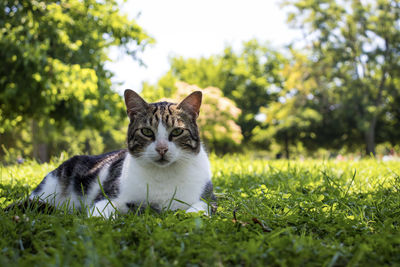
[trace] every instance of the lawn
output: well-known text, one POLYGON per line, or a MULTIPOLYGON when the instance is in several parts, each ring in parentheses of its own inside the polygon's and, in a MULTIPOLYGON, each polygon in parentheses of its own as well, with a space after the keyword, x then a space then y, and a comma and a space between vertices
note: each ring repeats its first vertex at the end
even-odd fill
MULTIPOLYGON (((133 213, 108 220, 100 218, 88 218, 85 214, 57 211, 49 215, 28 210, 24 213, 17 209, 6 212, 0 209, 0 266, 23 266, 27 265, 46 266, 114 266, 143 265, 148 266, 169 265, 206 266, 210 265, 287 266, 328 266, 359 265, 369 266, 400 265, 400 162, 384 162, 372 160, 352 161, 347 162, 314 160, 298 161, 268 161, 242 156, 228 156, 221 158, 212 155, 213 180, 219 200, 217 213, 210 218, 197 214, 186 214, 180 211, 158 214, 148 209, 141 216, 133 213)), ((60 161, 40 165, 34 162, 0 167, 0 206, 4 208, 13 201, 24 197, 39 183, 46 173, 57 165, 60 161)))

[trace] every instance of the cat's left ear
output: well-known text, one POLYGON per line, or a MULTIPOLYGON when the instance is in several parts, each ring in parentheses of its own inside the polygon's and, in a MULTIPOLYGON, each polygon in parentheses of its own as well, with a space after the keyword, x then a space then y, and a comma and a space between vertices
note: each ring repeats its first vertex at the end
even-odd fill
POLYGON ((127 110, 127 114, 131 120, 135 114, 142 111, 146 110, 149 106, 147 102, 134 91, 130 89, 126 89, 124 93, 125 102, 127 110))
POLYGON ((195 115, 197 119, 198 116, 202 100, 202 92, 200 91, 196 91, 192 93, 183 100, 181 102, 178 106, 179 109, 182 109, 186 111, 195 115))

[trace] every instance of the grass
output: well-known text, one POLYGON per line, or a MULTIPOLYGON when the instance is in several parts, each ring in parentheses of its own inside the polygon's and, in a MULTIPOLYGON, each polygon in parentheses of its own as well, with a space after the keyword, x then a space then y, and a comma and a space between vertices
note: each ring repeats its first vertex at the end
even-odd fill
MULTIPOLYGON (((304 161, 274 161, 252 160, 244 156, 229 156, 222 158, 212 157, 215 190, 219 197, 219 208, 217 214, 210 218, 195 214, 186 214, 180 211, 157 214, 149 210, 140 215, 130 214, 107 220, 99 218, 88 218, 83 214, 58 211, 52 214, 44 214, 29 210, 24 213, 17 209, 6 212, 0 209, 0 266, 84 266, 184 265, 191 266, 203 265, 294 266, 371 266, 400 265, 400 162, 383 162, 372 160, 349 162, 308 160, 304 161)), ((12 202, 25 196, 39 183, 46 173, 54 168, 59 162, 41 165, 30 161, 22 165, 0 167, 0 206, 4 208, 12 202)))

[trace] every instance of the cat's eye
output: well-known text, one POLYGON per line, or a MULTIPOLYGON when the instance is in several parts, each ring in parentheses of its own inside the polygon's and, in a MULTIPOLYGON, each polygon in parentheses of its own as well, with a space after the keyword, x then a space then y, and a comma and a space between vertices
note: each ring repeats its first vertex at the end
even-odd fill
POLYGON ((147 137, 153 137, 154 135, 153 131, 151 129, 147 128, 142 128, 141 131, 142 134, 147 137))
POLYGON ((171 136, 176 137, 182 134, 184 131, 182 128, 175 128, 175 129, 171 131, 171 136))

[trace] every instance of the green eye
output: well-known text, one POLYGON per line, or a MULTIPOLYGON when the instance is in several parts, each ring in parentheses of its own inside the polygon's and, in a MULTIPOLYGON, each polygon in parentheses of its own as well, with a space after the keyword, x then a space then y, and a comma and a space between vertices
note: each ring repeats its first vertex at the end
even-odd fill
POLYGON ((175 128, 173 131, 172 129, 171 136, 176 137, 180 135, 184 132, 184 130, 180 128, 175 128))
POLYGON ((148 128, 142 128, 141 131, 142 134, 147 137, 153 137, 154 135, 153 131, 148 128))

